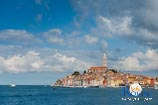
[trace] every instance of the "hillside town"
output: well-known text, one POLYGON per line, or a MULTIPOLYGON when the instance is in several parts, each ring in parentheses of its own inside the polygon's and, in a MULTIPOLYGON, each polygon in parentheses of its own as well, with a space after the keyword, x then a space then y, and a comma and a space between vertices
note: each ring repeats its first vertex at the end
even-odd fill
POLYGON ((117 70, 113 69, 109 69, 107 66, 107 60, 105 55, 104 53, 103 60, 103 64, 102 66, 98 66, 90 67, 88 70, 81 74, 80 72, 76 71, 72 74, 61 79, 57 80, 53 86, 66 87, 100 87, 104 88, 105 87, 113 87, 130 86, 128 85, 132 84, 136 82, 138 83, 143 87, 153 87, 158 86, 158 78, 154 78, 147 76, 141 75, 137 75, 128 73, 118 72, 117 70))

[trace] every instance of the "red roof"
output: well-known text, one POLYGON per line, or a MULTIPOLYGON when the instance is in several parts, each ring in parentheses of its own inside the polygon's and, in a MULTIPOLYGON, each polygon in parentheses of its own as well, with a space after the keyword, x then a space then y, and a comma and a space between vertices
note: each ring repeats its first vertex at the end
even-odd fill
POLYGON ((107 67, 105 66, 94 66, 96 67, 92 67, 88 70, 92 71, 90 70, 94 71, 92 70, 100 70, 98 71, 102 70, 100 71, 104 70, 102 71, 107 70, 107 67))

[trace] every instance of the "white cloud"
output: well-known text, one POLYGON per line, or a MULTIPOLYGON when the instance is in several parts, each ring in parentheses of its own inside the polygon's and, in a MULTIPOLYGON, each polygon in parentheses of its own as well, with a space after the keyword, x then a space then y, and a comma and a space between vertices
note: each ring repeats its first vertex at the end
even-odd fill
POLYGON ((72 56, 68 56, 64 54, 60 53, 56 51, 51 50, 51 52, 46 51, 39 53, 36 51, 28 51, 27 53, 23 54, 18 54, 6 57, 0 56, 0 71, 1 73, 5 72, 14 73, 31 72, 43 72, 47 71, 56 72, 71 72, 76 70, 81 71, 85 70, 86 69, 90 66, 90 63, 88 63, 85 61, 72 56))
MULTIPOLYGON (((85 25, 81 23, 86 22, 86 24, 90 17, 92 20, 96 18, 97 22, 96 25, 97 25, 92 31, 90 34, 100 35, 108 37, 112 36, 117 37, 117 36, 121 37, 125 37, 124 40, 131 40, 136 42, 141 45, 150 47, 151 48, 158 48, 158 20, 158 1, 156 0, 148 0, 144 1, 140 0, 122 0, 122 3, 118 0, 78 0, 70 0, 71 3, 73 7, 76 11, 78 15, 77 18, 79 26, 85 25)), ((89 28, 92 28, 90 23, 86 26, 89 28)))
POLYGON ((32 34, 29 33, 24 30, 18 30, 9 29, 1 31, 0 32, 0 37, 2 41, 2 39, 5 40, 11 39, 14 38, 12 39, 16 38, 17 40, 26 39, 27 40, 32 39, 33 35, 32 37, 32 34))
POLYGON ((138 43, 139 44, 147 46, 154 48, 157 48, 158 42, 158 37, 157 33, 152 32, 147 29, 140 27, 132 27, 132 23, 133 21, 131 17, 127 17, 113 18, 110 19, 106 17, 101 16, 97 18, 97 25, 95 29, 94 27, 92 33, 94 33, 96 35, 100 35, 100 37, 120 37, 125 39, 123 40, 130 40, 138 43))
POLYGON ((24 45, 22 44, 26 45, 35 43, 39 43, 38 44, 42 42, 38 39, 39 38, 34 37, 34 35, 24 30, 18 30, 10 29, 6 29, 8 30, 4 30, 0 31, 0 40, 3 41, 13 44, 19 44, 24 45))
POLYGON ((155 50, 147 50, 145 53, 139 52, 134 53, 130 56, 126 58, 122 58, 119 62, 120 69, 125 70, 137 71, 148 70, 158 70, 158 52, 155 50))
POLYGON ((48 32, 45 32, 45 34, 50 35, 61 35, 62 33, 63 32, 59 29, 52 29, 48 30, 48 32))
POLYGON ((87 43, 90 44, 95 44, 97 43, 99 39, 95 36, 89 35, 89 34, 82 36, 81 37, 81 33, 77 31, 73 31, 69 33, 65 33, 61 31, 63 30, 59 29, 50 29, 52 30, 48 30, 48 31, 43 33, 43 35, 47 41, 48 42, 54 44, 65 46, 66 48, 70 48, 72 49, 83 46, 84 44, 84 47, 87 43))
POLYGON ((70 70, 74 71, 75 70, 82 71, 86 69, 90 66, 90 63, 88 63, 82 60, 78 59, 74 57, 70 57, 60 53, 57 53, 51 57, 56 61, 58 62, 53 63, 52 69, 58 70, 61 71, 70 70))
POLYGON ((56 53, 54 56, 55 58, 62 62, 63 62, 67 63, 72 62, 72 63, 76 61, 76 58, 72 57, 68 57, 59 53, 56 53))
POLYGON ((96 31, 96 34, 99 34, 107 36, 118 35, 128 35, 132 34, 131 26, 132 18, 130 17, 126 17, 114 19, 110 19, 102 16, 99 16, 97 19, 97 29, 93 30, 96 31))
POLYGON ((90 35, 86 35, 85 37, 85 41, 90 44, 93 44, 98 42, 98 38, 90 35))
POLYGON ((25 55, 21 56, 23 55, 14 55, 10 57, 6 58, 2 57, 0 57, 1 67, 0 65, 1 70, 5 70, 2 72, 9 72, 14 73, 25 72, 40 71, 42 70, 38 68, 42 67, 44 64, 44 63, 41 58, 40 59, 39 53, 37 53, 33 51, 31 51, 27 52, 25 55))
POLYGON ((134 40, 135 38, 138 42, 139 40, 139 44, 140 43, 150 46, 154 48, 157 47, 158 43, 157 44, 158 40, 158 35, 155 33, 148 31, 150 30, 144 29, 140 29, 136 31, 139 31, 136 33, 135 31, 135 34, 134 38, 135 36, 134 40))
POLYGON ((145 18, 143 19, 146 27, 150 30, 158 32, 157 30, 158 28, 158 19, 157 21, 158 15, 158 1, 156 0, 152 0, 148 1, 148 0, 146 2, 147 6, 144 8, 143 12, 145 16, 141 18, 145 18))
POLYGON ((49 36, 48 41, 52 43, 63 44, 64 43, 64 39, 57 37, 50 37, 49 36))
POLYGON ((64 44, 64 39, 62 37, 62 31, 59 29, 53 29, 49 30, 49 31, 44 33, 44 35, 48 42, 53 43, 60 44, 64 44))

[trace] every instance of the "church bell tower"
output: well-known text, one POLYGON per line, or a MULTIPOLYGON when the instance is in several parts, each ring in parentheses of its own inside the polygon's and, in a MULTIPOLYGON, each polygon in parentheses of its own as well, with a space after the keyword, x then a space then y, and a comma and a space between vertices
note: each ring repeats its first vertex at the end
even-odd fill
POLYGON ((102 64, 103 67, 107 67, 107 58, 105 53, 104 52, 102 64))

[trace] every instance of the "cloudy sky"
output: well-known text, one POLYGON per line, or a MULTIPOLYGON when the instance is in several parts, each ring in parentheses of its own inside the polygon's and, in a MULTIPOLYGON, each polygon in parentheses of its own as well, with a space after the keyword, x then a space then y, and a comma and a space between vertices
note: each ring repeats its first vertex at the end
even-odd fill
POLYGON ((77 70, 82 72, 91 66, 100 65, 103 53, 106 53, 108 60, 108 66, 111 68, 115 68, 120 71, 139 73, 154 76, 158 76, 158 4, 158 0, 84 0, 1 0, 0 3, 0 75, 0 84, 7 84, 11 82, 18 84, 49 84, 53 82, 57 79, 73 72, 77 70))

